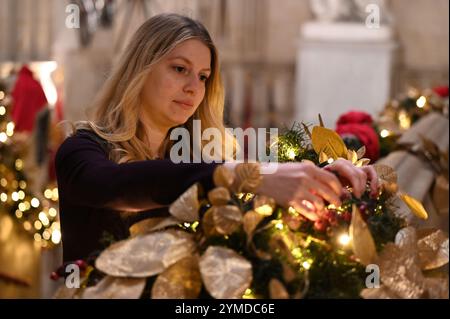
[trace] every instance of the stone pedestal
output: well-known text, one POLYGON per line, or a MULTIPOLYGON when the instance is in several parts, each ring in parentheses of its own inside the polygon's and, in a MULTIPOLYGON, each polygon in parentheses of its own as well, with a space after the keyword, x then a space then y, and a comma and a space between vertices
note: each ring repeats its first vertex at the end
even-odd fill
POLYGON ((296 103, 295 120, 313 123, 317 123, 317 114, 321 113, 327 127, 334 128, 336 120, 342 113, 354 109, 362 110, 374 115, 381 111, 384 105, 390 99, 391 73, 396 45, 393 39, 391 28, 385 26, 375 29, 367 28, 363 23, 328 23, 310 22, 303 25, 297 56, 296 85, 296 103))

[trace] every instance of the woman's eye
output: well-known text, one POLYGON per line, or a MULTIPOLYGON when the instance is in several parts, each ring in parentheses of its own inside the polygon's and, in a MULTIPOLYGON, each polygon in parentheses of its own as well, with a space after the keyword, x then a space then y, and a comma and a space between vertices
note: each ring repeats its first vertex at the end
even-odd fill
POLYGON ((209 77, 205 75, 201 75, 200 78, 200 79, 202 82, 206 82, 208 78, 209 77))
POLYGON ((184 73, 186 69, 184 67, 180 66, 175 66, 174 68, 176 72, 180 73, 184 73))

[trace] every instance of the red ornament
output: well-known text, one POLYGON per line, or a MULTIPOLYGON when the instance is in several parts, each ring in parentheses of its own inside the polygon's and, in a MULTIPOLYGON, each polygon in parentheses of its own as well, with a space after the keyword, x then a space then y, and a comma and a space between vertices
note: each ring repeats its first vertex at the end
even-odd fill
POLYGON ((350 134, 356 136, 361 143, 366 147, 366 152, 365 156, 375 162, 379 157, 380 153, 379 138, 377 133, 373 127, 373 122, 372 117, 368 114, 364 112, 355 111, 351 111, 342 115, 338 120, 336 126, 336 132, 340 135, 350 134))
POLYGON ((433 91, 442 98, 448 97, 449 95, 449 87, 447 86, 438 86, 433 88, 433 91))
POLYGON ((55 281, 57 281, 60 277, 57 272, 56 273, 55 271, 51 273, 50 278, 55 281))
POLYGON ((83 260, 79 259, 81 260, 76 260, 75 263, 81 270, 85 270, 87 267, 87 263, 83 260))

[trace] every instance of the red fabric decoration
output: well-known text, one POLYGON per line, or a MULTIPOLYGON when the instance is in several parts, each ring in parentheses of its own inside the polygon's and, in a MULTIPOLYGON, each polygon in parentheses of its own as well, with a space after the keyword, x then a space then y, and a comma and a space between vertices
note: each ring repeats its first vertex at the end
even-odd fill
POLYGON ((375 130, 372 125, 372 117, 368 114, 363 112, 357 111, 352 111, 342 115, 338 120, 336 126, 336 131, 339 135, 350 134, 356 136, 359 140, 366 148, 366 152, 365 157, 369 158, 372 161, 376 161, 379 157, 380 148, 378 136, 375 130))
POLYGON ((47 103, 47 99, 40 83, 33 77, 33 73, 27 66, 23 66, 19 73, 14 87, 12 91, 13 104, 11 113, 15 126, 15 131, 21 131, 32 132, 36 115, 47 103))
POLYGON ((448 97, 449 95, 449 87, 447 86, 440 86, 433 88, 433 91, 442 98, 448 97))

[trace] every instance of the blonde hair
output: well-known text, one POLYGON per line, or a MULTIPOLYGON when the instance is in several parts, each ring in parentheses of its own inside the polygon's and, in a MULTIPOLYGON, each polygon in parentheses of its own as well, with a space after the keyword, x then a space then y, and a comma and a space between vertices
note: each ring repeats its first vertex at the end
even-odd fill
MULTIPOLYGON (((237 146, 234 137, 224 138, 226 133, 223 122, 224 98, 224 91, 220 75, 218 56, 217 50, 206 28, 199 22, 187 17, 176 14, 160 14, 149 19, 137 30, 114 69, 96 98, 93 105, 96 111, 93 121, 83 121, 76 123, 75 129, 90 129, 111 144, 110 159, 118 163, 150 159, 152 158, 149 149, 140 138, 139 133, 142 129, 138 114, 141 103, 141 92, 145 81, 154 64, 158 62, 180 43, 189 39, 197 39, 201 41, 211 50, 211 73, 206 83, 205 97, 192 117, 184 125, 189 130, 192 138, 192 120, 197 119, 201 120, 202 131, 210 127, 216 127, 222 134, 222 151, 221 156, 224 161, 225 142, 232 141, 234 151, 237 146)), ((168 135, 163 146, 163 152, 167 153, 170 143, 168 135)))

